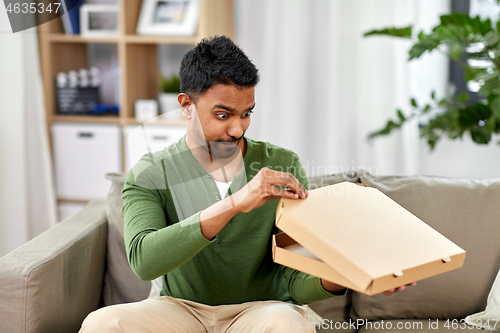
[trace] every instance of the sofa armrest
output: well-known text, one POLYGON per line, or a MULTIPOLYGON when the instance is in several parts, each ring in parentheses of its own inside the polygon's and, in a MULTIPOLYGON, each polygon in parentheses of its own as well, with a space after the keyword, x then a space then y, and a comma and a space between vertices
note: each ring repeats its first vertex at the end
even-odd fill
POLYGON ((66 219, 0 259, 0 332, 77 332, 86 315, 99 307, 101 296, 105 262, 107 234, 106 203, 100 200, 94 200, 76 214, 66 219))

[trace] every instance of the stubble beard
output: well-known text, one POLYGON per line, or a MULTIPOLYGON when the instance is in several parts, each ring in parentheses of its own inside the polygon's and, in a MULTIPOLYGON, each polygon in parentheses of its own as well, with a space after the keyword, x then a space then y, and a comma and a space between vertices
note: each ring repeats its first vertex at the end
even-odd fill
POLYGON ((236 146, 233 148, 228 148, 223 145, 225 141, 219 140, 214 141, 216 142, 206 142, 207 144, 207 152, 217 158, 224 159, 230 158, 231 157, 235 154, 239 147, 238 145, 243 136, 238 139, 238 140, 230 142, 230 143, 235 142, 236 146))
POLYGON ((226 159, 232 157, 238 149, 239 147, 238 145, 245 133, 238 139, 233 141, 224 141, 221 139, 217 139, 213 142, 206 141, 198 116, 196 115, 196 119, 192 119, 197 123, 194 128, 195 136, 201 147, 211 155, 217 158, 222 159, 226 159), (230 149, 223 144, 224 143, 231 143, 235 142, 236 146, 230 149))

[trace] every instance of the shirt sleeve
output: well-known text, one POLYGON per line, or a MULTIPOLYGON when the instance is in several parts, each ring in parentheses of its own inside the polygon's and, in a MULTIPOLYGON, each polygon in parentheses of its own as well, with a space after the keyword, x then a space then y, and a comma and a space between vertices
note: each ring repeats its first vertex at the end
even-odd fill
MULTIPOLYGON (((307 304, 337 296, 342 296, 346 294, 347 288, 338 292, 332 293, 323 288, 320 278, 285 266, 281 266, 282 273, 286 280, 288 288, 288 291, 295 300, 301 304, 307 304)), ((291 172, 308 191, 311 188, 305 171, 299 159, 298 155, 294 154, 291 172)))
POLYGON ((168 225, 161 196, 159 190, 165 190, 166 186, 162 170, 151 166, 139 172, 137 168, 131 170, 127 175, 122 192, 124 221, 124 237, 127 256, 130 265, 135 274, 143 280, 152 280, 171 271, 187 262, 211 242, 202 235, 200 225, 200 212, 196 213, 177 223, 168 225))

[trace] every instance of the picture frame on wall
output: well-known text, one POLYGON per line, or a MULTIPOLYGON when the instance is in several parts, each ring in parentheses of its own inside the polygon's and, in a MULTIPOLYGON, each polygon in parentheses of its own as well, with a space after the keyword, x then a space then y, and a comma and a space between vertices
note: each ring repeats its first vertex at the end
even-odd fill
POLYGON ((140 14, 136 30, 136 34, 143 35, 178 36, 192 36, 196 33, 199 14, 199 0, 143 0, 140 14))
POLYGON ((83 4, 80 8, 80 28, 82 37, 113 37, 118 35, 119 31, 119 5, 93 4, 83 4))

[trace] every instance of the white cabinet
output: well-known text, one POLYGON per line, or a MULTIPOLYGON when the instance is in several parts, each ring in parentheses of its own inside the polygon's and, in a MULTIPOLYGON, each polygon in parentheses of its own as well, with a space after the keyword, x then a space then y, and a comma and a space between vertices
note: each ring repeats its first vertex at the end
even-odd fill
POLYGON ((186 127, 162 126, 131 126, 133 125, 124 127, 125 163, 126 171, 128 172, 132 166, 136 164, 144 154, 161 150, 176 142, 186 134, 186 127))
POLYGON ((57 194, 59 198, 83 200, 106 198, 110 185, 109 180, 105 179, 105 174, 109 172, 121 172, 121 150, 120 129, 118 125, 68 123, 54 123, 52 127, 54 161, 55 165, 57 194))

